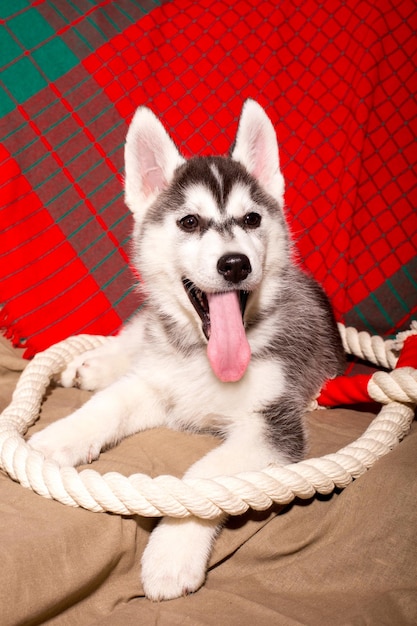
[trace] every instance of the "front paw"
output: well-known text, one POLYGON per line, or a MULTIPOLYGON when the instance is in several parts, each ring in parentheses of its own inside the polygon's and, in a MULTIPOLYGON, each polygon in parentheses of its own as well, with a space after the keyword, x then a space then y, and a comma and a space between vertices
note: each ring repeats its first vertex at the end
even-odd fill
POLYGON ((128 370, 130 363, 128 356, 123 352, 117 342, 117 338, 109 338, 107 343, 92 350, 84 352, 73 359, 61 373, 60 381, 63 387, 77 387, 84 390, 92 391, 103 389, 116 380, 128 370))
POLYGON ((195 518, 179 519, 166 518, 162 520, 153 532, 142 558, 142 581, 145 594, 152 601, 168 600, 187 595, 196 591, 203 585, 206 577, 207 564, 211 551, 212 542, 217 532, 217 526, 216 522, 201 520, 195 518))
POLYGON ((60 467, 69 466, 76 466, 81 464, 90 463, 99 457, 101 449, 101 443, 87 438, 83 438, 83 434, 76 430, 63 419, 34 434, 28 441, 29 446, 43 454, 45 458, 55 461, 60 467))

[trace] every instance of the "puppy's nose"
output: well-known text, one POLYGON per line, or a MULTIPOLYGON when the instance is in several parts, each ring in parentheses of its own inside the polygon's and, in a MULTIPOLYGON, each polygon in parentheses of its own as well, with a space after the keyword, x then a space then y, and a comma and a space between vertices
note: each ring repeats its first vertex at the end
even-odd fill
POLYGON ((218 261, 217 266, 217 271, 223 276, 225 280, 234 283, 238 283, 246 278, 251 271, 251 265, 249 259, 246 255, 237 253, 223 255, 218 261))

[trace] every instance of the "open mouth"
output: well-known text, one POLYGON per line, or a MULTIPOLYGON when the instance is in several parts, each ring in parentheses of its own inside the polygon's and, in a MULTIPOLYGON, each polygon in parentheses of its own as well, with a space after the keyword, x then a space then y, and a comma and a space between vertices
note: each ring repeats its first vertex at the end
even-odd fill
MULTIPOLYGON (((208 300, 206 294, 198 288, 187 278, 183 278, 182 281, 186 292, 189 298, 200 318, 202 322, 202 329, 208 341, 210 334, 210 316, 208 300)), ((242 318, 243 319, 249 294, 249 291, 237 290, 239 301, 242 318)))

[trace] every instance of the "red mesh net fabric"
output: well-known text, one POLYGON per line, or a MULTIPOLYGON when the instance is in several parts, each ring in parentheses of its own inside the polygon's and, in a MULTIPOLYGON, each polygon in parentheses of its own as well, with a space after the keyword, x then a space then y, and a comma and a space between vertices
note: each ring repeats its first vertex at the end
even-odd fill
MULTIPOLYGON (((3 208, 0 213, 0 296, 3 303, 3 323, 16 340, 23 339, 29 354, 75 332, 114 333, 138 305, 128 264, 130 219, 122 200, 123 143, 128 123, 137 105, 148 104, 160 117, 185 155, 228 152, 243 102, 248 96, 260 101, 271 118, 279 136, 281 161, 287 183, 286 208, 300 263, 321 282, 332 300, 338 319, 373 332, 388 334, 407 326, 416 313, 417 297, 416 137, 417 131, 415 87, 417 7, 409 0, 377 3, 360 0, 339 3, 312 1, 300 2, 176 0, 157 6, 149 2, 132 4, 119 2, 100 2, 85 15, 68 7, 57 13, 53 3, 40 3, 35 10, 53 30, 45 45, 58 39, 66 49, 63 58, 70 68, 54 79, 37 46, 20 53, 19 60, 30 58, 46 84, 30 97, 21 96, 7 73, 17 59, 11 59, 0 77, 8 100, 2 122, 3 147, 1 156, 3 208)), ((14 14, 4 22, 9 34, 21 37, 14 14)))

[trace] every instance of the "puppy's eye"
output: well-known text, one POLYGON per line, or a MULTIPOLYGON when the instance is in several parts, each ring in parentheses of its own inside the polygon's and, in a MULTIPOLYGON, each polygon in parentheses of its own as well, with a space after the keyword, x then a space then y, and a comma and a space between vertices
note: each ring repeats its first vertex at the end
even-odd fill
POLYGON ((260 226, 261 222, 262 216, 255 212, 251 212, 247 214, 246 214, 243 219, 244 225, 249 228, 257 228, 260 226))
POLYGON ((192 232, 198 229, 199 225, 199 220, 198 216, 192 215, 187 215, 178 221, 177 223, 180 228, 186 232, 192 232))

